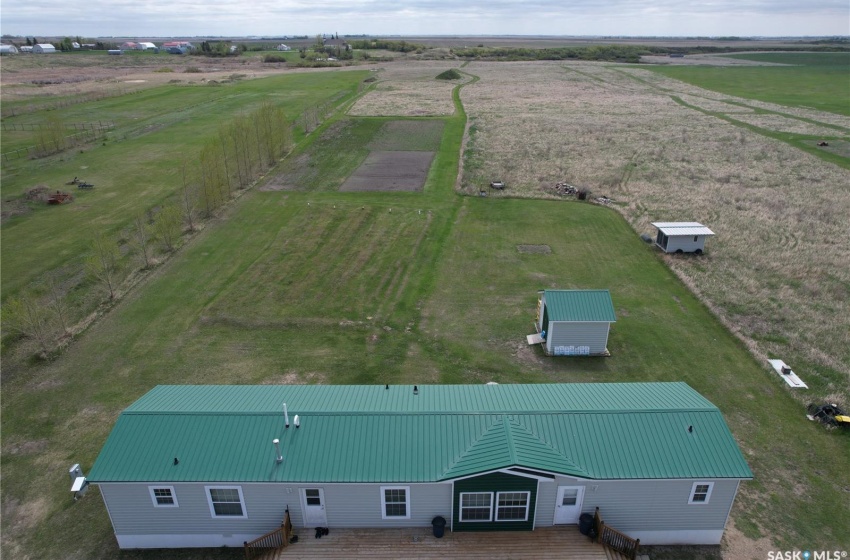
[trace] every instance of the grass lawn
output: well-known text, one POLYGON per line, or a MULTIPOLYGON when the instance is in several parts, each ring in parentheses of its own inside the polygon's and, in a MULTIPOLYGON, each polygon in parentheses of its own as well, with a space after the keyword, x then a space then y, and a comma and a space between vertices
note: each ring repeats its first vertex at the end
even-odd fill
MULTIPOLYGON (((235 116, 249 112, 267 99, 283 107, 288 117, 294 120, 304 109, 345 92, 352 94, 364 74, 357 72, 324 72, 293 75, 246 81, 219 87, 194 87, 164 86, 135 94, 75 105, 56 111, 57 117, 66 122, 88 121, 93 113, 116 122, 116 128, 104 143, 41 160, 17 160, 4 167, 2 191, 4 202, 13 201, 35 185, 44 184, 53 189, 73 189, 63 185, 76 175, 97 186, 91 191, 75 192, 76 202, 66 206, 31 205, 31 212, 4 221, 2 228, 4 247, 2 255, 2 290, 4 300, 52 271, 61 270, 64 277, 77 276, 94 230, 116 234, 127 226, 135 215, 156 207, 175 195, 181 184, 179 173, 181 162, 194 158, 204 143, 218 134, 219 127, 235 116)), ((34 115, 24 115, 17 119, 32 119, 34 115)))
POLYGON ((660 66, 646 67, 665 75, 707 89, 747 99, 754 99, 794 107, 810 108, 850 116, 850 106, 848 102, 848 81, 850 77, 850 53, 754 53, 742 55, 728 55, 737 58, 794 65, 790 66, 738 67, 660 66))
MULTIPOLYGON (((455 90, 455 116, 432 121, 442 123, 442 138, 423 193, 342 193, 311 183, 302 191, 249 191, 51 363, 25 364, 3 377, 2 554, 14 558, 240 558, 242 550, 119 552, 97 487, 76 504, 68 491, 67 469, 78 461, 88 472, 120 411, 157 384, 308 383, 340 384, 619 381, 686 381, 717 405, 723 412, 757 479, 743 484, 731 517, 736 529, 751 539, 769 537, 776 548, 850 549, 847 533, 849 434, 830 432, 804 418, 802 409, 779 378, 764 372, 738 340, 728 333, 615 211, 587 203, 455 196, 454 191, 464 114, 455 90), (547 358, 524 340, 532 330, 538 289, 551 288, 610 288, 618 318, 609 340, 610 358, 547 358), (550 253, 520 252, 518 245, 549 245, 550 253)), ((128 179, 128 185, 112 184, 113 195, 88 217, 40 210, 4 224, 4 292, 10 267, 23 276, 32 267, 48 270, 78 257, 89 222, 118 228, 142 201, 169 196, 168 188, 128 179), (76 241, 58 243, 65 256, 50 255, 50 242, 70 232, 76 241), (40 258, 9 249, 11 233, 20 247, 29 246, 40 258), (33 222, 50 234, 29 239, 40 231, 33 222)), ((101 148, 132 169, 167 173, 169 139, 154 131, 137 145, 146 155, 135 154, 130 139, 101 148)), ((340 126, 353 126, 359 141, 381 145, 405 128, 404 120, 354 119, 326 123, 311 142, 340 126)), ((320 96, 355 86, 362 74, 322 73, 313 86, 320 96)), ((313 157, 320 176, 340 164, 318 143, 305 142, 291 158, 313 157)), ((208 108, 172 130, 190 144, 192 122, 210 134, 216 122, 208 108)), ((57 181, 80 164, 76 155, 74 165, 45 168, 57 181)), ((439 133, 435 129, 411 146, 432 147, 439 133)), ((283 88, 288 82, 271 81, 266 87, 283 88)), ((221 100, 233 112, 240 103, 221 100)), ((113 164, 109 176, 126 171, 113 164)))

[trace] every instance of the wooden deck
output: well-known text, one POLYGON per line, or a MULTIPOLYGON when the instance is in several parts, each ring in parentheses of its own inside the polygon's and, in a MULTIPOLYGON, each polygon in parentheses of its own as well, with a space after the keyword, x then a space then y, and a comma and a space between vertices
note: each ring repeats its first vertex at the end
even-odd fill
POLYGON ((447 560, 457 558, 468 560, 625 560, 624 556, 592 542, 589 538, 580 534, 576 526, 538 528, 532 532, 467 532, 453 533, 447 530, 443 538, 438 539, 434 537, 430 528, 406 529, 331 529, 329 534, 319 539, 315 539, 315 532, 302 529, 296 531, 299 541, 281 550, 261 556, 261 560, 447 560))

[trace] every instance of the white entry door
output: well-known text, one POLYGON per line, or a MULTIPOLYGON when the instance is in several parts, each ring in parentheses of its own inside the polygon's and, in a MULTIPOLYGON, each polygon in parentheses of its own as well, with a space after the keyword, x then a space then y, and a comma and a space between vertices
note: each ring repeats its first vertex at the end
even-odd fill
POLYGON ((554 524, 577 524, 580 516, 582 507, 584 490, 584 486, 559 486, 558 491, 554 519, 554 524))
POLYGON ((302 491, 302 503, 304 514, 304 523, 306 528, 321 527, 327 526, 327 515, 326 515, 323 489, 319 488, 304 488, 302 491))

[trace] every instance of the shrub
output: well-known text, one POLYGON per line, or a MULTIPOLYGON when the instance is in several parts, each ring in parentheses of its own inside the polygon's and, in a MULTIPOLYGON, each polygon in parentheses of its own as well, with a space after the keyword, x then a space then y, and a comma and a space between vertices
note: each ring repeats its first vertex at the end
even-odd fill
POLYGON ((282 62, 284 63, 287 61, 285 56, 277 54, 267 54, 263 56, 263 63, 278 63, 282 62))
POLYGON ((436 79, 445 80, 454 80, 461 79, 462 75, 458 71, 454 69, 449 70, 445 71, 440 74, 436 76, 436 79))
POLYGON ((194 66, 190 66, 186 68, 184 72, 187 73, 202 73, 202 70, 199 68, 194 66))
POLYGON ((157 73, 170 73, 174 71, 172 68, 168 67, 160 67, 162 68, 155 69, 154 72, 157 73))

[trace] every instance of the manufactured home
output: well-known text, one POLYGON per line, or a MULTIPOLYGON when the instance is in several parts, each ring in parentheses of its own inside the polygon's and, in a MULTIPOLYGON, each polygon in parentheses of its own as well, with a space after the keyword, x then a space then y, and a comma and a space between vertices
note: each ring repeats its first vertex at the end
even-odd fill
POLYGON ((280 526, 287 510, 295 528, 383 528, 428 527, 437 515, 445 518, 451 531, 531 531, 538 527, 577 524, 580 515, 600 508, 608 525, 646 544, 719 544, 740 483, 753 477, 719 410, 685 383, 566 384, 370 386, 158 386, 121 412, 88 477, 88 483, 98 485, 120 548, 145 548, 239 546, 280 526))
POLYGON ((651 224, 657 228, 656 245, 667 253, 694 253, 699 254, 703 253, 706 238, 715 234, 709 228, 697 222, 656 222, 651 224))
POLYGON ((538 300, 536 323, 537 333, 527 336, 529 344, 541 343, 547 355, 562 356, 608 356, 607 344, 611 323, 617 321, 609 290, 543 290, 538 300))

